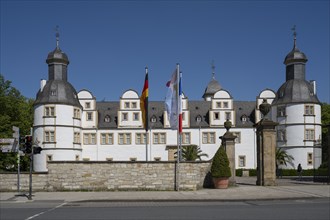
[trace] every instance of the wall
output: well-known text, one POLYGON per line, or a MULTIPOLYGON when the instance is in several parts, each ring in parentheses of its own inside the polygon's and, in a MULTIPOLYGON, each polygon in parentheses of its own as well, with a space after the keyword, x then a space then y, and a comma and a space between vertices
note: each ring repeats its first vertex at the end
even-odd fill
MULTIPOLYGON (((175 162, 106 162, 58 161, 48 163, 48 173, 37 173, 33 175, 33 191, 57 191, 74 190, 81 191, 128 190, 175 190, 175 162)), ((195 190, 203 187, 205 181, 207 182, 206 177, 210 167, 210 161, 206 162, 181 162, 179 166, 180 168, 180 175, 179 177, 181 190, 195 190)), ((17 174, 8 174, 2 173, 0 176, 0 191, 13 191, 17 190, 17 174)), ((22 190, 28 190, 29 174, 21 174, 21 186, 22 190)))

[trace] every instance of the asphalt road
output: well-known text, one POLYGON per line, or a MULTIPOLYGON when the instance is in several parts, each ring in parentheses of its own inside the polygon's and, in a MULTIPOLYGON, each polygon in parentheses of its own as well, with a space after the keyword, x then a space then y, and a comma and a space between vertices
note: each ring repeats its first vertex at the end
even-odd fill
POLYGON ((258 220, 272 219, 277 220, 329 220, 330 216, 330 202, 328 198, 320 199, 290 200, 245 201, 241 202, 156 202, 86 202, 66 203, 62 201, 43 201, 21 202, 0 202, 0 219, 3 220, 51 220, 63 219, 68 220, 76 219, 83 220, 96 220, 105 219, 128 220, 159 220, 168 219, 193 220, 197 219, 206 220, 222 219, 237 220, 245 219, 258 220))

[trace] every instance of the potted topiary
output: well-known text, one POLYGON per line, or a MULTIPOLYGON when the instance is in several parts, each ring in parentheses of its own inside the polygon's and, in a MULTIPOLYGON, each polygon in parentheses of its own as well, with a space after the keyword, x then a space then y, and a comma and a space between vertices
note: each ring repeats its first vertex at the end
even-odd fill
POLYGON ((231 177, 231 171, 230 169, 228 157, 223 145, 221 145, 214 156, 212 161, 211 170, 211 174, 213 179, 214 187, 218 189, 224 189, 228 188, 229 181, 229 177, 231 177))

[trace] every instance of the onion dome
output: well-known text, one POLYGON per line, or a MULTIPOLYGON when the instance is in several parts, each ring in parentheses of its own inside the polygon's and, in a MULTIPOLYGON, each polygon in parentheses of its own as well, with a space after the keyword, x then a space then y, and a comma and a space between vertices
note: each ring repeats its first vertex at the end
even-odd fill
POLYGON ((215 93, 222 89, 219 83, 215 78, 215 68, 213 60, 212 63, 212 77, 211 81, 208 84, 202 97, 203 98, 206 100, 207 99, 214 96, 215 93))
POLYGON ((305 54, 298 49, 296 45, 296 36, 294 39, 294 45, 293 49, 289 52, 285 58, 284 63, 286 65, 290 65, 290 64, 299 62, 306 63, 308 60, 305 54))
POLYGON ((34 105, 45 104, 62 104, 74 106, 81 108, 80 102, 79 102, 76 90, 67 80, 67 67, 69 63, 69 60, 67 56, 59 47, 59 34, 57 29, 56 38, 56 47, 53 51, 48 54, 46 61, 48 65, 48 80, 41 88, 38 92, 35 100, 34 105))

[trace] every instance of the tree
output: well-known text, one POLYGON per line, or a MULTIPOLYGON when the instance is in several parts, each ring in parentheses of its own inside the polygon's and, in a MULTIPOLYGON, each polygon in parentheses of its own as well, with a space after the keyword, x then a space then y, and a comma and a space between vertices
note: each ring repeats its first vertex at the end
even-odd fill
POLYGON ((284 164, 286 167, 288 163, 289 164, 293 167, 294 167, 293 161, 294 159, 294 157, 288 154, 287 153, 286 151, 281 148, 276 148, 276 167, 277 167, 282 164, 284 164))
POLYGON ((20 134, 25 135, 30 134, 30 130, 32 126, 33 122, 33 99, 28 99, 21 95, 19 91, 15 88, 11 86, 11 81, 5 80, 4 76, 0 74, 0 107, 1 105, 0 112, 0 138, 12 138, 12 126, 20 127, 20 134))
POLYGON ((187 146, 183 146, 182 149, 182 159, 185 161, 190 161, 203 160, 200 158, 204 156, 207 157, 209 156, 205 153, 202 153, 202 151, 199 146, 195 145, 189 145, 187 146))
POLYGON ((330 104, 324 103, 322 103, 321 106, 321 119, 323 128, 322 129, 322 158, 323 164, 328 164, 328 161, 330 158, 328 158, 329 142, 327 135, 328 131, 329 128, 325 126, 329 125, 328 126, 330 125, 330 104))
MULTIPOLYGON (((22 136, 30 134, 30 130, 33 124, 33 104, 34 100, 25 98, 17 89, 11 86, 11 81, 5 80, 4 76, 0 73, 0 138, 12 138, 13 130, 12 132, 12 127, 15 126, 20 128, 20 135, 22 136)), ((13 171, 17 169, 17 153, 4 153, 0 152, 0 170, 7 171, 13 171)), ((28 170, 28 157, 24 155, 21 159, 21 170, 28 170)))

